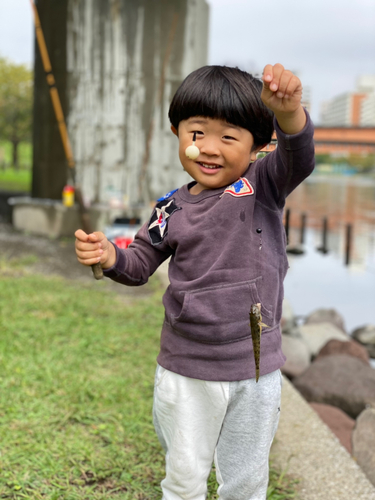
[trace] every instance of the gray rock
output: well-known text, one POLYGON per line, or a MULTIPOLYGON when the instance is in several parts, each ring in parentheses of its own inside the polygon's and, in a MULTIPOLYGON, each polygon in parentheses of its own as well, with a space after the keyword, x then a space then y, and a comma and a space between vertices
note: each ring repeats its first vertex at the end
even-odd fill
POLYGON ((325 344, 319 352, 315 360, 316 360, 324 356, 334 355, 339 354, 343 354, 352 356, 362 360, 365 364, 369 365, 369 356, 366 348, 354 340, 346 341, 341 341, 336 339, 332 339, 325 344))
POLYGON ((353 457, 357 462, 365 473, 373 485, 375 485, 375 409, 371 408, 368 408, 361 413, 357 419, 356 422, 352 437, 352 449, 353 457))
POLYGON ((306 344, 309 350, 311 356, 316 356, 321 349, 329 340, 333 339, 337 339, 343 341, 349 341, 350 337, 347 335, 339 328, 333 324, 328 322, 323 322, 321 323, 312 323, 301 325, 299 328, 300 334, 303 340, 306 344))
POLYGON ((323 357, 313 362, 307 370, 293 381, 294 385, 305 398, 307 401, 328 404, 335 406, 341 409, 351 417, 355 418, 365 409, 367 405, 375 404, 375 370, 369 366, 365 365, 362 361, 354 357, 346 355, 333 355, 323 357))
POLYGON ((282 332, 288 334, 295 328, 296 324, 294 313, 290 302, 286 299, 283 300, 282 309, 282 313, 281 324, 282 332))
POLYGON ((338 408, 333 406, 319 403, 310 403, 311 407, 316 411, 322 420, 331 430, 336 436, 340 442, 347 450, 351 455, 352 449, 352 445, 351 441, 352 437, 352 432, 355 425, 355 420, 349 417, 348 415, 338 408))
POLYGON ((331 323, 341 330, 346 333, 343 317, 334 309, 318 309, 309 314, 306 318, 305 323, 331 323))
POLYGON ((354 330, 351 336, 364 346, 367 350, 371 358, 375 358, 375 325, 371 324, 367 324, 354 330))
POLYGON ((293 378, 301 374, 309 367, 310 363, 310 354, 308 349, 304 342, 300 339, 287 335, 282 334, 282 349, 287 359, 285 364, 281 369, 282 373, 286 375, 289 378, 293 378))

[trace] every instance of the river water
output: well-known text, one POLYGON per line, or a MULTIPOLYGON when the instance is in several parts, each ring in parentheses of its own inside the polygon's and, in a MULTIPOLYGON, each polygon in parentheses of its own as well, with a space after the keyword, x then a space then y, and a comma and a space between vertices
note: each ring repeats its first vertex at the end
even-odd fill
POLYGON ((290 267, 285 282, 285 297, 289 300, 296 315, 304 316, 318 308, 334 308, 344 317, 346 330, 350 333, 357 327, 370 323, 375 324, 375 179, 357 176, 348 177, 344 176, 329 177, 313 175, 305 181, 288 197, 286 205, 290 210, 289 246, 302 248, 305 252, 302 256, 288 255, 290 267), (352 224, 351 264, 345 265, 346 231, 347 224, 352 224), (320 252, 316 249, 322 246, 322 229, 324 216, 328 220, 327 254, 320 252), (302 212, 306 214, 307 227, 304 244, 300 244, 302 212))

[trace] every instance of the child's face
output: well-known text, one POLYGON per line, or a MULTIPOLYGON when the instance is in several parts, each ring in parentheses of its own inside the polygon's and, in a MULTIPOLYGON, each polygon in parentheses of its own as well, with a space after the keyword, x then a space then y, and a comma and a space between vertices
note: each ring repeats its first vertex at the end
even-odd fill
POLYGON ((198 183, 191 188, 191 194, 198 194, 205 189, 215 189, 229 185, 236 181, 247 169, 251 160, 256 159, 256 153, 262 148, 252 151, 253 143, 253 136, 248 130, 228 123, 222 120, 196 116, 179 122, 178 131, 172 126, 172 130, 179 139, 179 157, 184 168, 198 183), (192 144, 194 132, 197 132, 196 145, 200 149, 200 154, 196 160, 189 159, 185 153, 186 148, 192 144))

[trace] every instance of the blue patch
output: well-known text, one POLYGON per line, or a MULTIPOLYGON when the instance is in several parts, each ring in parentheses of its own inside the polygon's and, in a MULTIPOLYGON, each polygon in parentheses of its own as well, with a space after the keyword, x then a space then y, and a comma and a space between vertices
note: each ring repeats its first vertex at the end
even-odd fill
POLYGON ((244 187, 244 184, 241 178, 237 182, 232 185, 236 193, 240 193, 243 187, 244 187))
POLYGON ((178 189, 179 188, 175 189, 169 192, 165 195, 157 200, 157 202, 163 201, 171 197, 178 189))

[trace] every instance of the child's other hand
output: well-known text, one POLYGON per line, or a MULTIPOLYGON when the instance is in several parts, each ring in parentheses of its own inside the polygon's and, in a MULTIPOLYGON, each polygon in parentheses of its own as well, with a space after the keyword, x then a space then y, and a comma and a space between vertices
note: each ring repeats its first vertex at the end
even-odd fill
POLYGON ((113 246, 102 232, 95 232, 87 235, 83 230, 79 229, 75 233, 76 240, 75 247, 77 258, 80 263, 87 266, 100 262, 103 268, 108 268, 115 264, 116 258, 116 252, 113 246))
POLYGON ((290 71, 285 69, 281 64, 276 64, 273 66, 269 64, 265 66, 262 79, 263 81, 263 88, 261 98, 265 105, 275 113, 280 112, 294 112, 301 106, 302 88, 301 80, 290 71))
POLYGON ((269 109, 273 111, 281 129, 286 133, 291 134, 297 133, 304 128, 306 121, 306 116, 301 104, 302 92, 302 85, 300 79, 290 71, 285 69, 281 64, 269 65, 265 66, 262 77, 263 85, 261 96, 262 101, 269 109))

